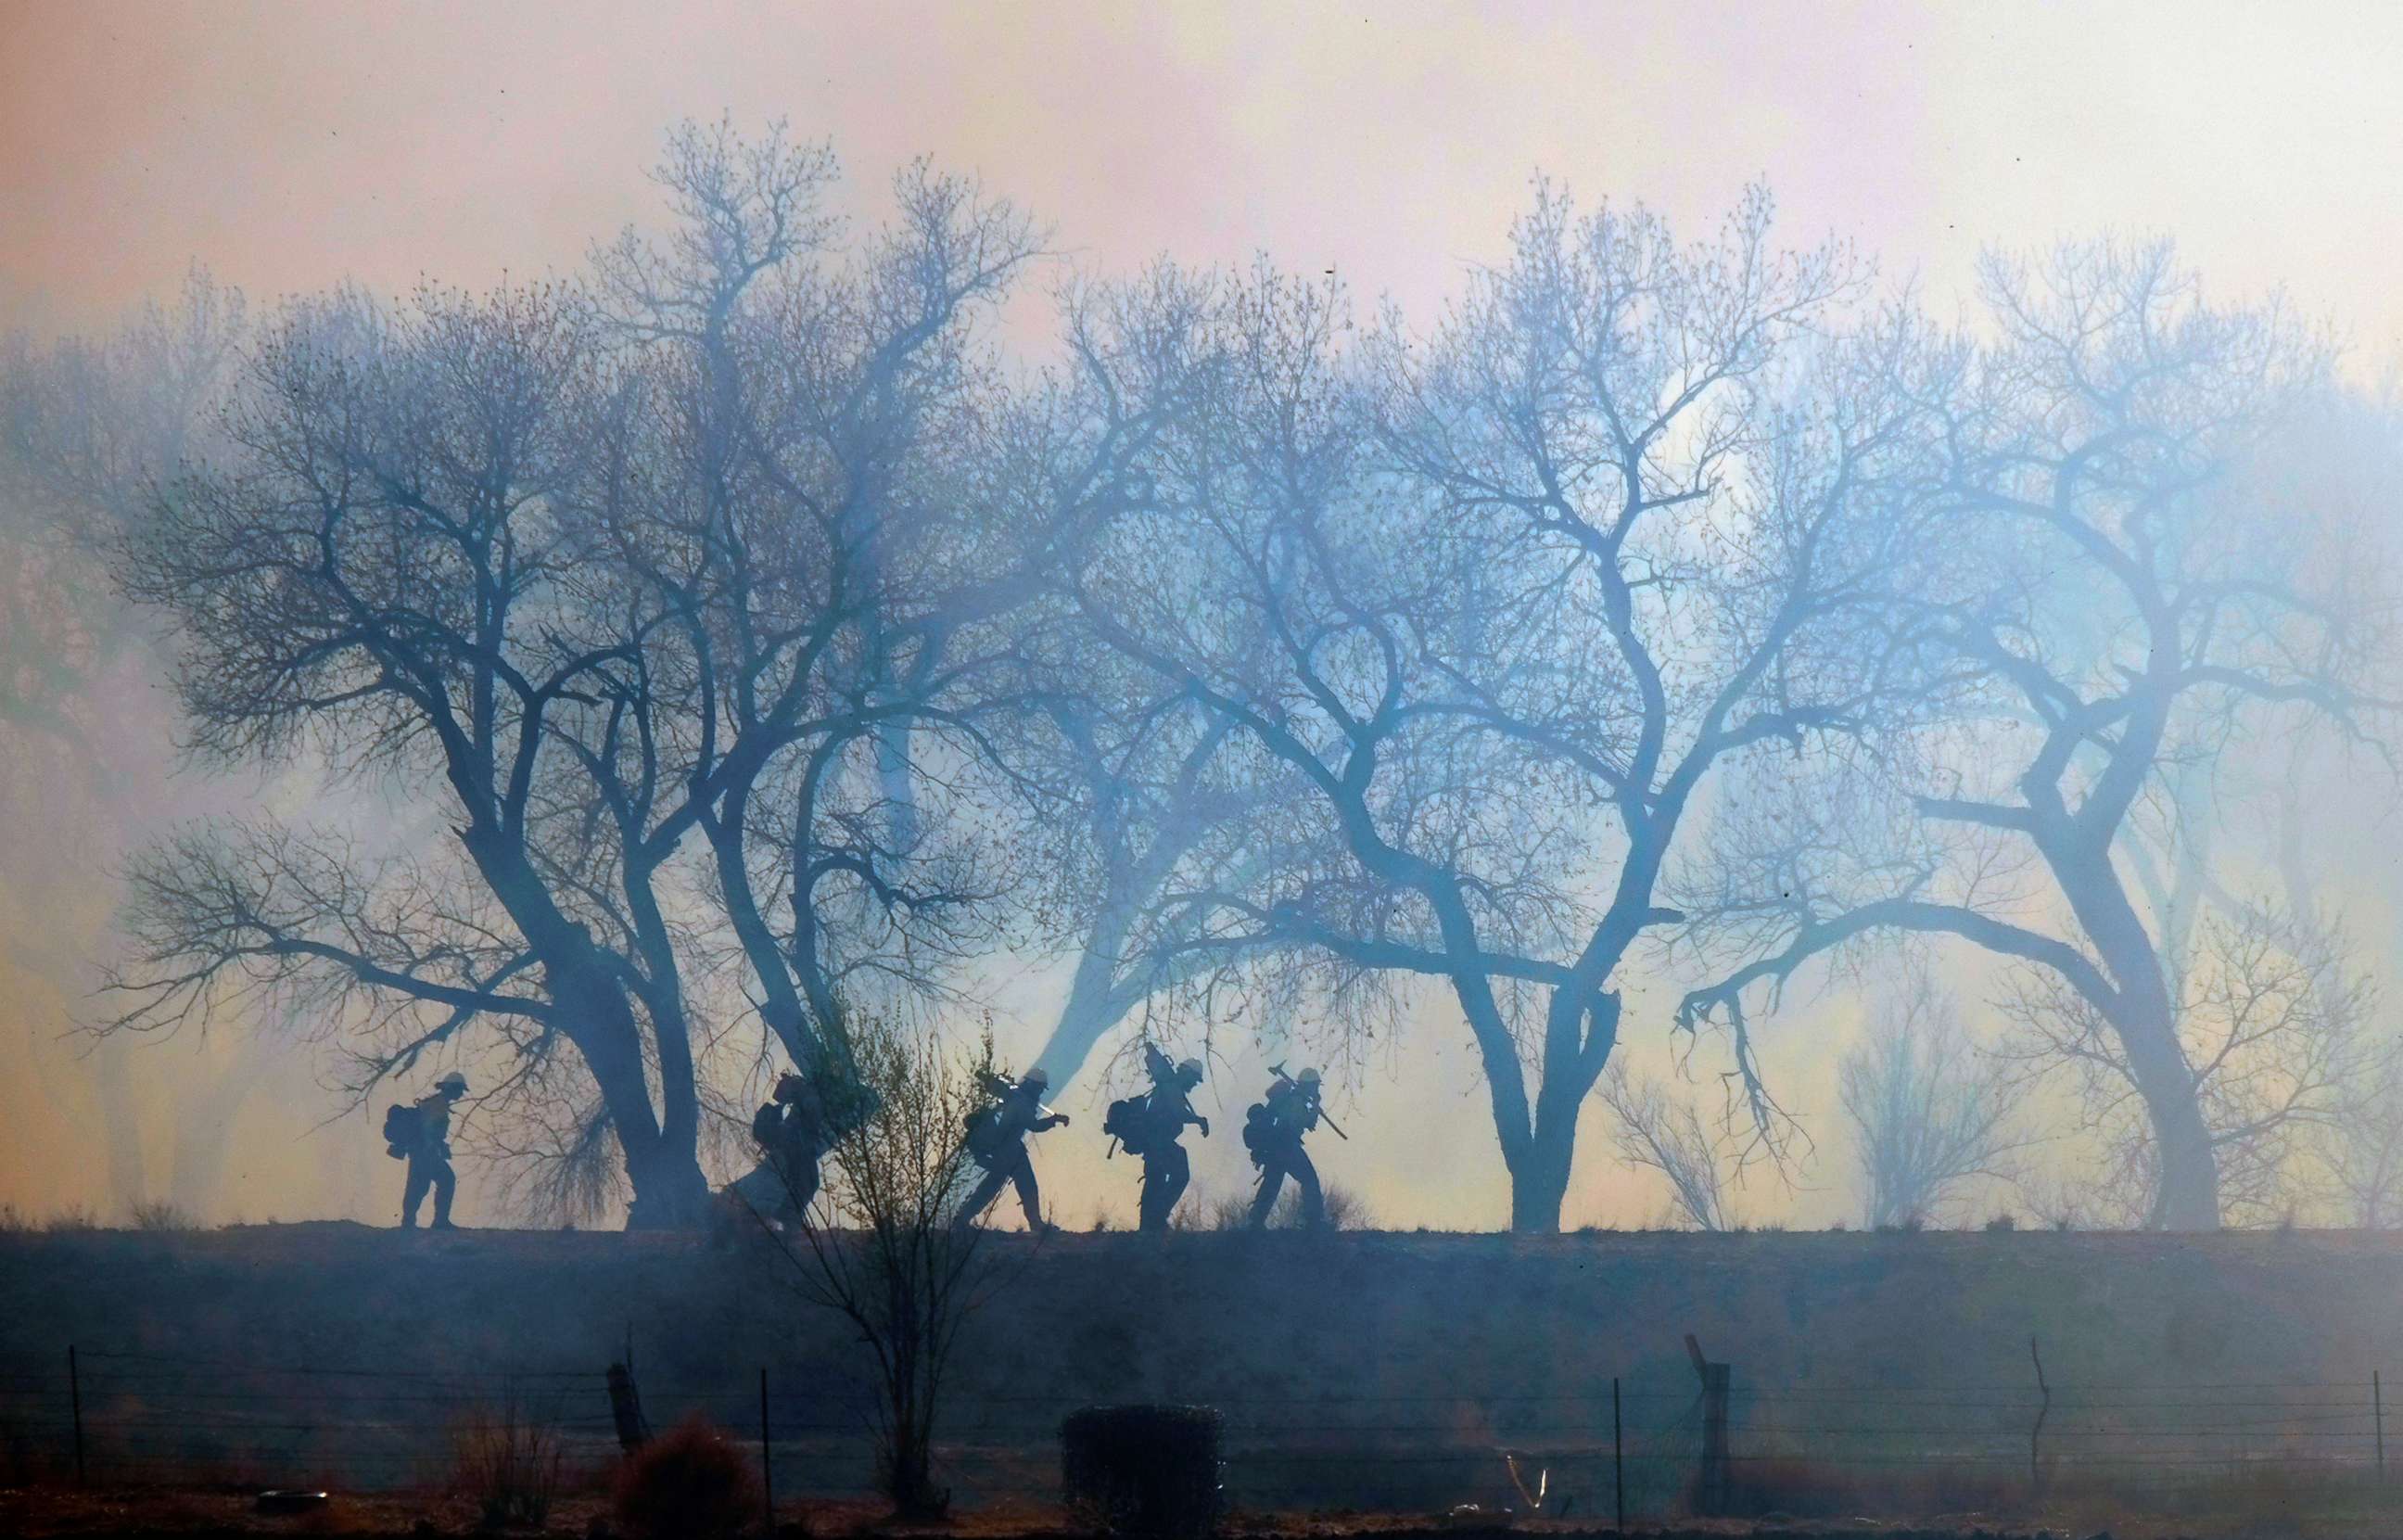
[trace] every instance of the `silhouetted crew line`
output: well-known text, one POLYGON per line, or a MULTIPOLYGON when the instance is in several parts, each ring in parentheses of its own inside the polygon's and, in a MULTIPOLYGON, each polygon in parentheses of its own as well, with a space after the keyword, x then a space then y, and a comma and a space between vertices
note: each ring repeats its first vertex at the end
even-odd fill
POLYGON ((1016 1083, 985 1071, 978 1071, 979 1082, 995 1103, 969 1117, 965 1142, 968 1154, 986 1172, 961 1209, 954 1223, 962 1228, 975 1224, 1006 1186, 1014 1186, 1030 1230, 1041 1233, 1058 1228, 1042 1218, 1039 1189, 1025 1141, 1028 1134, 1069 1125, 1069 1117, 1044 1107, 1041 1097, 1048 1089, 1048 1072, 1036 1066, 1016 1083))
POLYGON ((1191 1058, 1174 1064, 1155 1045, 1144 1045, 1152 1088, 1147 1094, 1113 1103, 1104 1131, 1143 1161, 1139 1208, 1139 1230, 1163 1233, 1169 1227, 1170 1216, 1190 1182, 1190 1159, 1180 1140, 1188 1125, 1198 1125, 1203 1137, 1209 1136, 1208 1119, 1194 1111, 1188 1098, 1204 1075, 1202 1062, 1191 1058))
POLYGON ((434 1090, 415 1103, 388 1108, 384 1128, 389 1153, 407 1161, 400 1228, 416 1228, 418 1213, 430 1188, 434 1198, 433 1229, 453 1229, 451 1213, 456 1185, 448 1137, 451 1108, 467 1089, 464 1075, 454 1070, 437 1081, 434 1090))
POLYGON ((1322 1187, 1313 1165, 1303 1147, 1304 1137, 1323 1120, 1340 1137, 1347 1137, 1322 1111, 1318 1071, 1307 1067, 1289 1078, 1281 1064, 1271 1067, 1275 1076, 1262 1102, 1248 1109, 1243 1140, 1261 1173, 1258 1189, 1249 1214, 1252 1228, 1265 1228, 1287 1177, 1293 1178, 1300 1192, 1304 1226, 1313 1229, 1324 1227, 1326 1220, 1322 1187))

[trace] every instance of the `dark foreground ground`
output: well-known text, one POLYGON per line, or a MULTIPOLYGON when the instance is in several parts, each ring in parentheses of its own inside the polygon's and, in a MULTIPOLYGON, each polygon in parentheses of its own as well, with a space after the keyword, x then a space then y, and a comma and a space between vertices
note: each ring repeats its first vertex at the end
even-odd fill
MULTIPOLYGON (((430 1540, 437 1536, 490 1535, 478 1526, 472 1504, 415 1496, 340 1496, 315 1515, 282 1519, 259 1516, 249 1495, 202 1490, 95 1494, 37 1490, 0 1491, 0 1535, 94 1540, 158 1536, 206 1540, 211 1536, 337 1535, 354 1540, 430 1540)), ((1622 1532, 1526 1519, 1500 1525, 1380 1515, 1268 1515, 1237 1513, 1219 1528, 1224 1540, 1499 1540, 1510 1535, 1536 1535, 1548 1540, 1621 1540, 1622 1532)), ((876 1536, 897 1540, 1084 1540, 1093 1533, 1069 1525, 1059 1512, 1018 1505, 979 1512, 937 1525, 896 1525, 870 1505, 797 1505, 779 1520, 783 1540, 876 1536)), ((2050 1532, 1918 1527, 1860 1519, 1833 1526, 1771 1520, 1698 1521, 1624 1533, 1648 1540, 1728 1540, 1741 1536, 1775 1536, 1779 1540, 2077 1540, 2050 1532)), ((606 1504, 590 1499, 564 1503, 548 1526, 507 1531, 520 1540, 587 1540, 607 1530, 606 1504)), ((2146 1540, 2163 1540, 2174 1532, 2146 1532, 2146 1540)))
MULTIPOLYGON (((1083 1404, 1174 1400, 1223 1410, 1228 1497, 1260 1533, 1398 1533, 1468 1506, 1548 1530, 1587 1533, 1624 1502, 1632 1530, 1692 1523, 1707 1417, 1684 1338, 1731 1367, 1724 1511, 1798 1535, 1915 1524, 1948 1533, 2365 1534, 2403 1531, 2382 1470, 2384 1368, 2403 1365, 2403 1243, 2391 1237, 2285 1232, 2174 1237, 2018 1231, 2007 1233, 1494 1236, 1406 1235, 998 1238, 999 1287, 963 1339, 938 1450, 968 1534, 1038 1533, 1056 1527, 1058 1420, 1083 1404)), ((703 1416, 756 1447, 767 1373, 770 1459, 779 1497, 835 1532, 874 1514, 865 1353, 769 1256, 681 1238, 589 1233, 411 1234, 333 1223, 172 1234, 104 1232, 0 1236, 0 1483, 33 1489, 0 1506, 0 1533, 158 1533, 245 1525, 363 1534, 469 1528, 473 1509, 448 1498, 462 1421, 498 1416, 554 1430, 573 1476, 590 1487, 616 1458, 603 1373, 631 1353, 651 1422, 703 1416), (313 1519, 255 1520, 244 1492, 304 1482, 352 1494, 313 1519), (73 1396, 81 1396, 88 1478, 103 1492, 154 1489, 134 1510, 71 1494, 73 1396)), ((598 1498, 563 1502, 551 1527, 581 1535, 598 1498)))

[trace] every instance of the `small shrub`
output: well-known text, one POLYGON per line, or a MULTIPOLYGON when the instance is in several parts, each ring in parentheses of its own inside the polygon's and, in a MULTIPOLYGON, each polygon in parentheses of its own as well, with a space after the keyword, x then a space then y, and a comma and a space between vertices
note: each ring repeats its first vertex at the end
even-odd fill
POLYGON ((629 1455, 619 1470, 612 1508, 618 1527, 637 1540, 729 1540, 752 1523, 759 1510, 759 1485, 749 1461, 731 1437, 697 1413, 629 1455))
MULTIPOLYGON (((1322 1202, 1327 1228, 1334 1230, 1356 1230, 1369 1228, 1374 1221, 1367 1201, 1351 1189, 1330 1183, 1322 1185, 1322 1202)), ((1223 1195, 1195 1216, 1194 1228, 1214 1231, 1240 1231, 1249 1228, 1252 1198, 1239 1193, 1223 1195)), ((1268 1216, 1269 1229, 1299 1228, 1301 1224, 1301 1200, 1298 1188, 1289 1181, 1268 1216)))
POLYGON ((516 1524, 537 1526, 546 1523, 560 1485, 563 1453, 556 1431, 528 1420, 512 1402, 498 1407, 472 1408, 452 1429, 453 1489, 477 1502, 483 1523, 488 1527, 516 1524))
POLYGON ((2015 1215, 2006 1213, 1992 1216, 1982 1228, 1989 1233, 1999 1233, 2015 1231, 2018 1227, 2018 1221, 2015 1215))
POLYGON ((168 1199, 138 1201, 130 1206, 129 1214, 131 1225, 136 1230, 151 1232, 187 1232, 197 1228, 192 1215, 168 1199))
MULTIPOLYGON (((1324 1209, 1329 1228, 1340 1230, 1358 1230, 1369 1228, 1373 1224, 1373 1213, 1365 1199, 1352 1188, 1327 1183, 1323 1188, 1324 1209)), ((1295 1223, 1299 1223, 1299 1199, 1297 1194, 1292 1200, 1295 1206, 1295 1223)))
POLYGON ((1172 1218, 1174 1224, 1179 1216, 1190 1215, 1190 1227, 1195 1229, 1219 1232, 1239 1231, 1248 1227, 1249 1199, 1238 1194, 1223 1194, 1205 1205, 1183 1205, 1172 1218))
POLYGON ((90 1232, 100 1228, 97 1215, 87 1206, 74 1205, 61 1211, 44 1222, 42 1228, 47 1234, 68 1234, 90 1232))

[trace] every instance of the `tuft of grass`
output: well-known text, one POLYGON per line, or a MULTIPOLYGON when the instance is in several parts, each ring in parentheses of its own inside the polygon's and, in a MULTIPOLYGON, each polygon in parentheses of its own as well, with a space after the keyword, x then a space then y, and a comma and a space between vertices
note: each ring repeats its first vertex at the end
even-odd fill
MULTIPOLYGON (((1248 1229, 1252 1199, 1245 1193, 1223 1194, 1210 1204, 1179 1211, 1191 1214, 1190 1228, 1204 1231, 1231 1232, 1248 1229)), ((1335 1183, 1322 1183, 1322 1202, 1328 1228, 1335 1230, 1363 1230, 1373 1227, 1373 1214, 1366 1201, 1354 1190, 1335 1183)), ((1300 1228, 1302 1217, 1300 1194, 1289 1184, 1269 1214, 1269 1229, 1300 1228)))
POLYGON ((198 1224, 189 1213, 169 1200, 138 1200, 129 1208, 129 1217, 132 1229, 148 1232, 183 1232, 199 1228, 198 1224))
POLYGON ((455 1423, 451 1435, 453 1491, 476 1502, 485 1528, 517 1525, 539 1527, 547 1521, 561 1483, 563 1451, 556 1429, 532 1421, 512 1398, 496 1407, 473 1408, 455 1423))

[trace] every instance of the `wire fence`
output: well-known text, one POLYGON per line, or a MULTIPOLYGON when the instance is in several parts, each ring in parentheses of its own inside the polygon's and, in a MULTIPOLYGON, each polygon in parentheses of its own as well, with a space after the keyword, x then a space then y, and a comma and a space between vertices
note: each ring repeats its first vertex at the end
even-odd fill
MULTIPOLYGON (((2383 1505, 2386 1447, 2382 1376, 2343 1382, 1953 1384, 1905 1391, 1881 1385, 1748 1383, 1739 1367, 1688 1389, 1604 1380, 1582 1394, 1521 1394, 1507 1388, 1438 1394, 1194 1394, 1222 1413, 1227 1498, 1242 1508, 1437 1511, 1464 1506, 1631 1523, 1702 1513, 1911 1513, 2031 1511, 2079 1494, 2107 1493, 2118 1505, 2224 1504, 2250 1490, 2306 1490, 2383 1505)), ((456 1371, 412 1365, 267 1364, 76 1345, 47 1363, 0 1358, 0 1480, 121 1486, 325 1484, 357 1490, 439 1489, 453 1480, 462 1430, 478 1416, 548 1430, 571 1468, 605 1468, 621 1450, 606 1366, 456 1371)), ((634 1378, 646 1421, 655 1428, 699 1414, 762 1451, 782 1497, 849 1498, 875 1489, 875 1406, 856 1389, 812 1386, 757 1368, 715 1383, 668 1375, 634 1378)), ((962 1394, 947 1399, 938 1431, 938 1475, 965 1504, 1057 1497, 1059 1422, 1081 1403, 1067 1397, 962 1394)))

